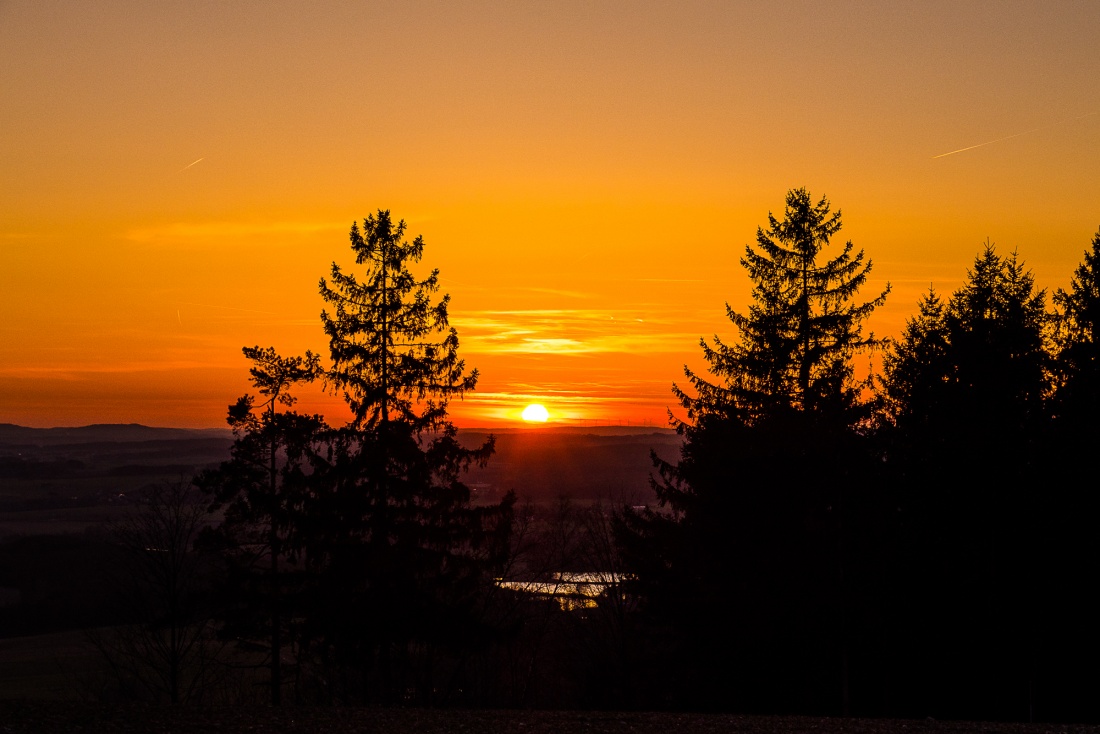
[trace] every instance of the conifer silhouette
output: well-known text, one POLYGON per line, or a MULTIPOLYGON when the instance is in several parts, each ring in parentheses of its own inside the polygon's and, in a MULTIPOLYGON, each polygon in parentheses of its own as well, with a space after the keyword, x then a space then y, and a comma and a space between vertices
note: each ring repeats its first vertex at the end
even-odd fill
POLYGON ((866 282, 872 263, 849 242, 830 258, 826 249, 842 222, 825 197, 815 202, 804 188, 788 192, 783 219, 768 214, 769 226, 758 230, 756 247, 747 246, 741 262, 753 283, 752 302, 745 314, 725 307, 738 335, 734 343, 700 341, 711 374, 704 377, 685 367, 692 391, 673 386, 686 418, 672 420, 686 438, 679 463, 653 460, 660 476, 653 484, 662 508, 624 512, 619 529, 624 551, 636 574, 636 592, 646 600, 646 610, 675 636, 680 653, 660 666, 675 671, 676 695, 690 705, 714 706, 722 697, 735 696, 734 706, 764 710, 799 708, 847 712, 848 603, 854 575, 845 541, 854 534, 845 524, 845 500, 864 491, 871 461, 858 430, 871 412, 861 393, 866 383, 854 379, 853 356, 880 343, 861 329, 865 320, 885 299, 890 287, 868 302, 857 301, 858 291, 866 282))
POLYGON ((467 373, 458 355, 459 337, 448 321, 449 295, 433 300, 438 288, 438 270, 419 280, 408 269, 423 256, 423 238, 404 241, 405 222, 394 222, 388 211, 380 210, 350 230, 351 247, 364 271, 361 279, 333 264, 330 280, 321 279, 320 294, 332 310, 321 313, 333 364, 326 374, 327 382, 342 394, 353 415, 348 425, 334 433, 332 462, 325 483, 328 525, 319 532, 324 537, 315 554, 326 561, 326 587, 318 601, 327 609, 314 633, 376 686, 366 697, 392 701, 412 686, 423 704, 447 693, 434 681, 410 681, 418 662, 409 658, 415 640, 428 649, 460 654, 475 636, 479 595, 492 580, 490 571, 505 549, 513 499, 510 494, 500 505, 476 507, 461 477, 467 466, 484 463, 493 451, 493 438, 476 448, 463 447, 447 414, 448 401, 476 387, 477 370, 467 373))

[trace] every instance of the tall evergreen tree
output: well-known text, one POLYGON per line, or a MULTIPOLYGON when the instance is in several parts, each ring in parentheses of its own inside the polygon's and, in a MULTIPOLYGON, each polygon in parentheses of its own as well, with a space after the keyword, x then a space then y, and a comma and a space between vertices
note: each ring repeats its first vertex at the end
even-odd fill
POLYGON ((1058 289, 1052 300, 1058 310, 1056 330, 1058 383, 1054 405, 1055 420, 1067 424, 1066 436, 1071 434, 1090 436, 1092 445, 1096 443, 1097 418, 1100 414, 1100 231, 1098 231, 1073 276, 1069 290, 1058 289))
POLYGON ((922 300, 919 312, 884 359, 887 402, 894 424, 888 464, 905 521, 899 540, 909 561, 896 574, 910 586, 930 592, 913 600, 896 646, 910 662, 902 684, 914 701, 931 707, 902 713, 944 716, 1027 716, 1026 692, 1030 686, 1037 613, 1022 590, 1034 588, 1044 565, 1042 545, 1049 501, 1039 484, 1045 463, 1044 430, 1050 370, 1045 297, 1015 253, 1002 258, 989 243, 968 271, 966 283, 944 304, 933 290, 922 300), (936 601, 947 597, 956 601, 949 608, 936 601))
POLYGON ((721 381, 716 383, 684 368, 696 396, 673 387, 691 422, 708 415, 731 416, 751 424, 790 410, 835 415, 843 422, 854 422, 852 411, 860 409, 863 384, 853 379, 852 356, 879 343, 872 335, 864 336, 861 325, 885 299, 890 287, 867 303, 853 302, 872 268, 861 249, 857 253, 849 240, 835 256, 822 262, 820 256, 841 227, 841 212, 831 212, 828 200, 823 197, 815 204, 805 188, 787 192, 785 216, 781 221, 769 212, 769 229, 757 229, 757 247, 746 246, 741 262, 753 282, 752 303, 745 315, 726 305, 727 315, 738 331, 738 341, 728 346, 715 335, 713 347, 702 338, 701 345, 711 373, 721 381))
POLYGON ((954 381, 958 388, 955 398, 964 402, 956 407, 983 421, 990 437, 1004 444, 1005 456, 1030 459, 1044 413, 1043 401, 1048 391, 1049 357, 1046 347, 1047 316, 1045 308, 1046 291, 1035 289, 1033 274, 1025 269, 1014 251, 1007 258, 997 256, 992 245, 987 245, 985 252, 977 258, 966 283, 953 297, 948 316, 949 339, 955 359, 954 381))
POLYGON ((864 303, 856 299, 872 265, 849 241, 832 257, 822 257, 842 222, 825 197, 815 202, 804 188, 788 192, 783 219, 769 214, 769 226, 758 230, 756 247, 748 246, 741 261, 753 282, 753 302, 745 314, 726 306, 739 338, 733 343, 700 341, 711 374, 706 377, 684 368, 693 392, 673 387, 688 417, 675 423, 686 439, 677 465, 654 460, 661 478, 654 484, 662 509, 624 513, 619 533, 624 550, 637 575, 637 591, 646 599, 648 611, 672 630, 680 654, 661 665, 671 670, 680 661, 687 665, 668 684, 685 686, 672 694, 684 703, 770 710, 845 711, 847 706, 847 608, 852 569, 844 562, 856 537, 843 525, 845 498, 862 492, 855 479, 869 462, 856 427, 870 414, 852 364, 854 355, 879 343, 861 327, 889 290, 864 303))
POLYGON ((206 541, 220 547, 231 560, 239 591, 252 595, 242 605, 247 612, 231 631, 239 636, 250 636, 265 625, 270 643, 270 693, 272 705, 281 704, 283 680, 282 665, 286 611, 287 562, 296 564, 308 540, 303 535, 304 520, 315 512, 315 489, 310 483, 318 444, 326 431, 322 418, 288 410, 297 400, 290 390, 301 383, 310 383, 322 375, 318 357, 307 350, 305 356, 280 357, 273 348, 245 347, 243 353, 252 363, 250 374, 252 385, 264 399, 258 406, 255 397, 248 393, 229 407, 228 421, 235 435, 230 460, 198 477, 197 484, 212 495, 211 511, 223 511, 222 522, 206 541), (266 614, 256 608, 258 602, 266 608, 266 614))
POLYGON ((1055 386, 1049 410, 1051 422, 1043 471, 1037 479, 1046 485, 1047 506, 1051 508, 1042 541, 1047 557, 1041 586, 1045 613, 1039 621, 1047 631, 1046 656, 1041 670, 1045 678, 1046 701, 1040 700, 1040 713, 1068 720, 1097 720, 1100 716, 1100 702, 1093 693, 1100 687, 1100 673, 1088 662, 1100 656, 1100 634, 1092 617, 1091 588, 1081 580, 1100 576, 1100 539, 1095 530, 1100 517, 1100 499, 1095 490, 1097 474, 1095 454, 1100 442, 1100 232, 1096 234, 1073 275, 1068 289, 1058 289, 1053 296, 1054 308, 1055 386))
POLYGON ((918 302, 918 314, 907 321, 900 340, 892 342, 884 357, 884 365, 891 378, 885 385, 887 400, 887 412, 893 420, 904 424, 910 420, 928 423, 932 410, 941 409, 946 403, 945 386, 951 370, 947 362, 949 343, 947 320, 947 304, 933 288, 918 302))
POLYGON ((419 280, 408 269, 422 258, 423 238, 404 241, 405 224, 381 210, 351 228, 351 246, 365 273, 361 280, 334 263, 330 280, 321 279, 320 295, 332 309, 321 314, 333 361, 326 380, 341 392, 353 415, 349 424, 335 435, 333 460, 327 489, 331 524, 316 560, 327 562, 328 593, 320 599, 329 611, 315 631, 346 663, 361 667, 365 689, 351 694, 386 700, 412 687, 429 703, 439 682, 432 679, 440 650, 457 655, 476 633, 477 601, 504 546, 512 503, 511 496, 497 506, 475 507, 461 474, 471 465, 485 462, 493 451, 492 439, 477 448, 464 448, 447 416, 448 400, 475 388, 477 371, 466 373, 455 329, 448 324, 449 295, 437 299, 438 270, 419 280))

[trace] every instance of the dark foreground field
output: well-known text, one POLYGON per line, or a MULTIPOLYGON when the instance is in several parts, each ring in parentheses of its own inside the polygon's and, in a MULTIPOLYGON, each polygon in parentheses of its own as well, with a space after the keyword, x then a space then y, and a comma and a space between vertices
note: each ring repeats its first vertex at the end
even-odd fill
POLYGON ((885 720, 797 717, 760 717, 725 715, 621 712, 485 711, 341 708, 286 708, 282 710, 258 707, 180 708, 128 706, 117 707, 72 703, 33 703, 0 701, 0 733, 134 732, 144 734, 357 734, 495 734, 499 733, 544 734, 791 734, 803 732, 817 734, 951 734, 969 732, 987 734, 1098 733, 1100 726, 885 720))

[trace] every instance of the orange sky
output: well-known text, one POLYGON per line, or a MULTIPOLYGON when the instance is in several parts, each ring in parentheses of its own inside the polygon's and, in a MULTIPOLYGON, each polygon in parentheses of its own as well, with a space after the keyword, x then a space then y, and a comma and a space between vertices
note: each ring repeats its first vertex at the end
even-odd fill
MULTIPOLYGON (((710 2, 329 3, 100 0, 94 3, 0 1, 0 421, 39 426, 118 422, 181 426, 223 426, 225 407, 248 387, 241 345, 272 345, 284 353, 325 349, 316 284, 334 258, 348 266, 350 221, 387 207, 427 241, 424 267, 439 267, 467 363, 481 370, 480 389, 451 411, 460 426, 515 421, 526 402, 545 402, 554 419, 662 424, 684 362, 700 368, 699 336, 733 337, 722 304, 745 307, 750 286, 737 259, 788 189, 804 185, 845 212, 843 232, 876 263, 867 296, 891 280, 895 291, 871 324, 878 334, 896 333, 930 282, 946 293, 958 287, 986 238, 1021 255, 1047 289, 1065 285, 1100 223, 1100 4, 1093 2, 758 3, 710 2), (999 142, 939 158, 933 156, 995 140, 999 142)), ((332 402, 316 397, 307 403, 336 415, 332 402)))

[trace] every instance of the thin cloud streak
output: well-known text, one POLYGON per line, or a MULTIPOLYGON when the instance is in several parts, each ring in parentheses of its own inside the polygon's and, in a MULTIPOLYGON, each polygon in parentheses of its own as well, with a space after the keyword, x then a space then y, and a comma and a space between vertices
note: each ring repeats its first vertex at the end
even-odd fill
POLYGON ((1100 110, 1071 118, 1069 118, 1018 133, 963 148, 945 153, 933 156, 932 159, 937 159, 997 143, 1060 125, 1077 120, 1100 114, 1100 110))
POLYGON ((688 278, 636 278, 631 280, 631 282, 649 282, 672 283, 697 283, 710 282, 706 279, 688 278))
POLYGON ((544 391, 535 392, 515 393, 508 392, 476 393, 465 401, 472 403, 510 405, 532 402, 539 402, 546 405, 563 404, 573 404, 579 406, 603 405, 609 403, 619 403, 632 404, 648 402, 663 402, 656 399, 633 395, 625 397, 601 394, 593 395, 571 394, 555 394, 544 391))
POLYGON ((561 296, 578 299, 587 299, 596 298, 595 294, 566 290, 538 287, 522 287, 521 290, 544 294, 561 296))
POLYGON ((36 380, 46 378, 51 378, 67 381, 79 381, 92 379, 98 375, 146 373, 160 373, 183 370, 207 370, 212 368, 210 362, 198 360, 184 361, 147 361, 117 364, 93 364, 41 366, 37 365, 0 368, 0 376, 7 378, 36 380))
POLYGON ((204 157, 200 157, 200 158, 196 160, 179 170, 176 174, 181 173, 189 169, 205 159, 204 157))
POLYGON ((178 302, 177 305, 184 306, 190 306, 237 311, 244 312, 255 313, 279 316, 280 314, 276 312, 218 305, 210 304, 205 304, 189 302, 178 302))
POLYGON ((254 222, 213 221, 193 223, 179 222, 144 228, 129 230, 125 236, 128 240, 145 243, 150 243, 167 240, 209 240, 208 244, 215 246, 225 245, 219 239, 282 234, 310 234, 327 231, 342 232, 349 227, 349 223, 298 221, 254 222))

